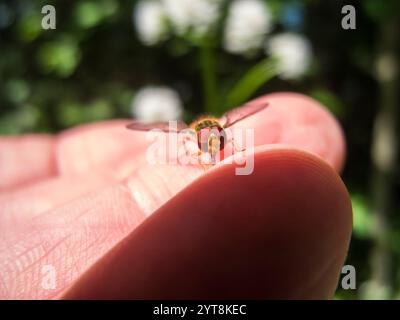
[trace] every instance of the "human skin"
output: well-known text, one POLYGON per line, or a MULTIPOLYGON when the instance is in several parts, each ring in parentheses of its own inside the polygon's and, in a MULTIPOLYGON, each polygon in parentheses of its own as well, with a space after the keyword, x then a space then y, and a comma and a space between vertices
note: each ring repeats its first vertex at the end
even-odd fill
POLYGON ((206 171, 200 166, 152 165, 146 161, 145 153, 148 145, 144 133, 125 130, 128 120, 117 120, 80 126, 54 136, 33 134, 19 137, 0 137, 0 298, 7 299, 156 299, 224 298, 255 299, 324 299, 333 297, 347 252, 351 233, 352 215, 348 193, 338 174, 344 164, 345 146, 343 134, 334 118, 316 101, 299 94, 279 93, 261 97, 250 103, 270 103, 268 108, 240 122, 235 126, 255 129, 254 172, 247 176, 234 175, 235 164, 219 164, 206 171), (42 284, 49 266, 55 273, 56 285, 52 290, 42 284))

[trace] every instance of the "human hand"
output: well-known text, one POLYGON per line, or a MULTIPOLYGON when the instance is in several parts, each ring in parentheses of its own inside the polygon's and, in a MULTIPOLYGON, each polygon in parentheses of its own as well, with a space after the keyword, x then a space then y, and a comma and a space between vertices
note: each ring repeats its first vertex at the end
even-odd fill
POLYGON ((207 172, 197 166, 151 165, 146 162, 145 152, 148 145, 142 133, 125 130, 126 121, 118 120, 81 126, 54 136, 32 135, 0 139, 0 298, 7 299, 87 298, 91 299, 114 298, 226 298, 332 298, 346 254, 351 232, 351 206, 347 192, 338 175, 344 162, 344 138, 336 122, 328 112, 311 99, 297 94, 280 93, 261 97, 252 103, 270 102, 268 108, 238 124, 238 126, 255 128, 255 171, 249 176, 234 175, 234 164, 218 164, 207 172), (55 285, 52 289, 45 285, 49 270, 54 272, 55 285))

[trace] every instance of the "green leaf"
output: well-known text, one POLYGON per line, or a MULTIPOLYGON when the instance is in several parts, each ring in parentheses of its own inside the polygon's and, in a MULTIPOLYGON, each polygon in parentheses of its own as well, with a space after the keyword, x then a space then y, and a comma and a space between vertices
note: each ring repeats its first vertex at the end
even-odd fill
POLYGON ((45 73, 55 72, 58 76, 63 77, 67 77, 71 75, 75 70, 79 63, 80 59, 80 52, 79 48, 75 42, 67 40, 60 40, 58 41, 50 42, 46 43, 39 49, 38 56, 39 63, 45 73))
POLYGON ((268 58, 263 60, 248 70, 244 75, 230 91, 227 96, 226 105, 227 109, 240 105, 250 98, 254 92, 258 89, 269 80, 278 74, 276 66, 276 61, 272 59, 268 58))
POLYGON ((118 1, 112 0, 103 0, 100 4, 102 8, 103 16, 107 18, 108 17, 110 17, 114 15, 118 12, 119 6, 119 5, 118 1))
POLYGON ((368 204, 366 198, 359 194, 352 194, 351 199, 353 211, 353 227, 354 235, 359 238, 363 239, 371 237, 372 225, 372 218, 368 204))
POLYGON ((92 1, 86 0, 81 2, 76 5, 74 15, 75 13, 75 19, 78 25, 83 28, 86 29, 92 28, 98 25, 106 18, 111 17, 117 13, 118 9, 118 3, 114 0, 92 1))
POLYGON ((97 99, 90 103, 81 103, 77 101, 66 101, 59 105, 58 114, 58 120, 62 126, 67 127, 77 125, 81 123, 98 121, 108 119, 113 117, 113 109, 111 104, 107 100, 103 99, 97 99))
POLYGON ((24 132, 31 131, 37 124, 39 120, 40 116, 39 110, 36 106, 25 104, 16 110, 10 113, 3 115, 0 119, 0 134, 14 134, 12 135, 20 134, 24 132))
POLYGON ((381 22, 396 16, 400 9, 400 2, 397 0, 384 0, 386 1, 378 0, 363 0, 362 4, 366 13, 374 20, 377 22, 381 22))
POLYGON ((318 88, 313 90, 310 94, 310 96, 317 100, 322 104, 328 108, 334 115, 338 117, 342 117, 344 114, 344 106, 341 100, 332 92, 324 88, 318 88))
POLYGON ((61 104, 58 108, 57 116, 59 122, 63 127, 67 127, 76 125, 82 123, 86 120, 84 111, 85 107, 77 102, 73 101, 68 101, 61 103, 61 104))
POLYGON ((78 3, 76 8, 75 11, 75 18, 78 25, 83 28, 90 28, 95 26, 99 24, 103 17, 103 13, 100 6, 94 2, 90 1, 84 1, 79 3, 78 3))
POLYGON ((33 41, 40 35, 43 30, 41 26, 41 16, 35 13, 32 13, 25 15, 20 18, 17 24, 17 33, 19 38, 23 41, 28 43, 33 41))
POLYGON ((14 103, 19 104, 25 101, 28 97, 30 93, 30 88, 27 82, 21 79, 13 79, 9 81, 8 81, 5 86, 5 94, 8 98, 8 99, 14 103))
POLYGON ((264 0, 266 4, 270 9, 274 18, 277 19, 281 16, 283 9, 284 5, 285 5, 284 1, 278 0, 264 0))
POLYGON ((85 116, 86 114, 86 121, 90 122, 97 121, 98 121, 111 118, 113 115, 113 111, 112 107, 108 102, 108 101, 102 99, 98 99, 88 106, 85 111, 86 111, 85 116))

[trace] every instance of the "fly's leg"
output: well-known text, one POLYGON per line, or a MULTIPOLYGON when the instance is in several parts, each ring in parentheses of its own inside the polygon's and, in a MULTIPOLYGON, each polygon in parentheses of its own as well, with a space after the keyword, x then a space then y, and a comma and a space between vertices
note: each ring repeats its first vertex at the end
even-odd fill
POLYGON ((197 137, 195 133, 189 132, 192 134, 187 135, 183 138, 185 155, 188 159, 189 157, 193 160, 188 163, 185 164, 197 165, 201 166, 204 171, 205 171, 214 165, 213 161, 205 163, 203 163, 202 158, 203 154, 202 150, 199 149, 197 145, 197 137))
POLYGON ((234 149, 234 153, 241 152, 245 151, 247 149, 242 146, 238 146, 240 145, 235 144, 235 140, 232 138, 227 141, 227 144, 232 143, 233 149, 234 149))
POLYGON ((191 158, 195 160, 196 164, 197 165, 198 165, 205 171, 211 167, 212 167, 214 163, 203 163, 201 159, 202 154, 203 154, 201 150, 197 150, 199 151, 193 152, 190 154, 189 155, 191 158))
POLYGON ((232 152, 233 154, 247 150, 246 149, 246 148, 236 143, 235 142, 234 136, 234 132, 229 129, 225 129, 224 131, 226 139, 226 142, 223 144, 227 145, 231 144, 232 148, 232 152))
POLYGON ((184 138, 184 147, 185 155, 187 158, 191 158, 192 160, 185 164, 196 165, 200 165, 205 172, 208 167, 205 163, 204 165, 201 160, 202 152, 200 149, 196 148, 196 150, 192 150, 195 148, 190 148, 189 144, 194 142, 193 138, 189 136, 184 138))
POLYGON ((193 158, 198 155, 198 152, 193 152, 194 147, 190 148, 190 144, 193 143, 195 144, 195 139, 193 135, 185 135, 183 139, 184 150, 185 154, 186 157, 190 157, 193 158))

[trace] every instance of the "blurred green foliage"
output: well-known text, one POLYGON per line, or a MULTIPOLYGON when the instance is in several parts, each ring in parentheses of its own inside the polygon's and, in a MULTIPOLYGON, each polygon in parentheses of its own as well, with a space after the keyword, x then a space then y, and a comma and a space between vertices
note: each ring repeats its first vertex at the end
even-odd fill
MULTIPOLYGON (((176 89, 182 97, 187 119, 206 110, 209 104, 217 114, 254 96, 275 91, 298 91, 308 94, 318 100, 339 118, 344 129, 348 144, 348 155, 343 177, 350 191, 354 212, 354 232, 347 263, 356 266, 358 286, 369 280, 371 272, 368 257, 374 242, 371 232, 372 218, 368 184, 371 170, 370 153, 373 121, 379 105, 379 87, 372 70, 376 49, 376 41, 381 24, 390 16, 400 14, 399 1, 383 1, 377 0, 351 1, 357 9, 357 30, 345 31, 340 28, 341 8, 350 1, 321 0, 288 1, 266 0, 273 12, 277 30, 288 28, 281 22, 286 5, 294 3, 304 9, 304 23, 297 27, 312 41, 315 58, 310 72, 300 81, 287 82, 275 77, 273 61, 267 60, 262 52, 248 58, 225 53, 217 44, 221 42, 221 26, 210 44, 212 52, 199 53, 202 42, 195 38, 175 37, 152 47, 146 47, 139 41, 132 20, 135 0, 87 0, 81 1, 13 0, 0 2, 0 134, 18 134, 26 132, 55 132, 82 123, 118 117, 130 117, 130 102, 139 88, 149 84, 166 84, 176 89), (41 26, 41 6, 51 4, 57 7, 57 30, 43 30, 41 26)), ((400 258, 400 204, 397 200, 390 236, 391 249, 398 264, 400 258)), ((338 290, 337 299, 359 297, 359 291, 338 290)), ((400 295, 398 274, 393 280, 398 296, 400 295)), ((400 184, 397 178, 396 191, 400 190, 400 184)))

